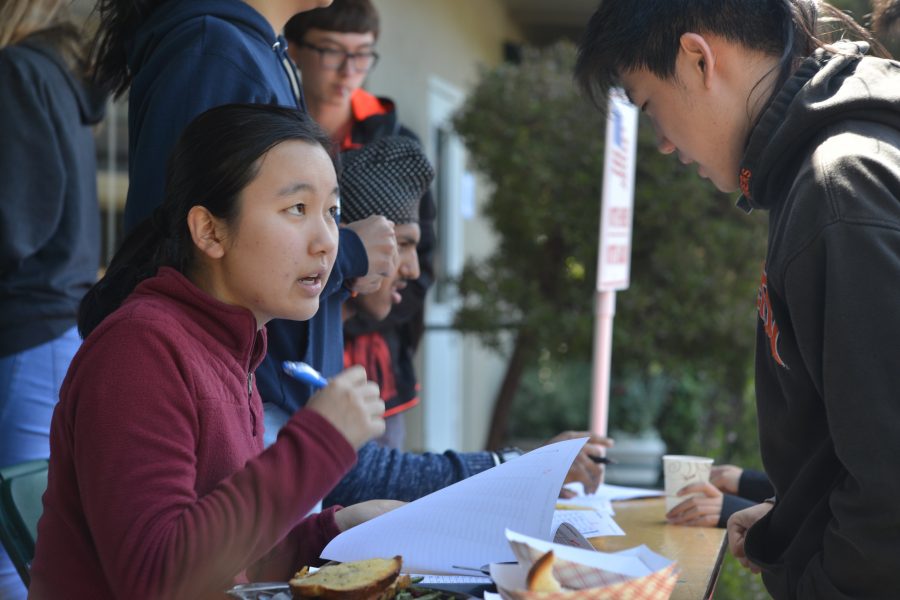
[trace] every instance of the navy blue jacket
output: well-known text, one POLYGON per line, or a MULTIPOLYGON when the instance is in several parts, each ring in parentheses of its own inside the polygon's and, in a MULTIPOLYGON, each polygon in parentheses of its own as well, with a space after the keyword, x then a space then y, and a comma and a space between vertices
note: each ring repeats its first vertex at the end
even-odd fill
POLYGON ((34 35, 22 43, 0 50, 0 249, 0 356, 11 355, 50 341, 74 326, 78 306, 84 294, 96 280, 100 253, 99 212, 96 187, 96 164, 92 126, 103 118, 106 96, 75 77, 51 44, 34 35))
MULTIPOLYGON (((207 109, 227 103, 254 103, 273 104, 305 109, 295 69, 286 53, 286 44, 262 15, 241 0, 171 0, 158 7, 138 29, 128 50, 128 63, 133 75, 129 100, 129 169, 130 181, 125 219, 128 231, 151 213, 162 201, 166 160, 180 133, 191 120, 207 109)), ((328 376, 342 369, 343 347, 340 306, 343 299, 342 282, 363 275, 368 271, 368 260, 362 243, 353 231, 341 228, 338 258, 320 301, 320 309, 310 322, 273 321, 268 326, 270 344, 279 347, 281 354, 294 360, 304 359, 328 376)), ((279 403, 280 399, 261 389, 264 398, 279 403)))

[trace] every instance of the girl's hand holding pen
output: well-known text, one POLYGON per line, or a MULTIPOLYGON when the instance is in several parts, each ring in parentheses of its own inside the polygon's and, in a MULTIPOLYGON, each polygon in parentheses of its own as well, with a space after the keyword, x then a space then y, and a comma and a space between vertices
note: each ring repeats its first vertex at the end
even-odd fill
POLYGON ((367 380, 365 369, 360 366, 352 366, 331 379, 326 386, 312 396, 306 407, 320 414, 339 430, 354 448, 358 449, 369 440, 382 434, 386 428, 383 417, 384 403, 380 396, 378 384, 367 380))

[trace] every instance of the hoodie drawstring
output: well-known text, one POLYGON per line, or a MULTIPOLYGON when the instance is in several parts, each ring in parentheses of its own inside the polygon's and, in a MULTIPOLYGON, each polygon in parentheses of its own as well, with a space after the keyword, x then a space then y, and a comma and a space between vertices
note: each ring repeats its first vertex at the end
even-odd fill
POLYGON ((305 110, 302 93, 300 85, 300 79, 296 67, 287 54, 280 39, 272 45, 272 50, 278 54, 283 68, 288 78, 295 98, 297 102, 298 107, 305 110))

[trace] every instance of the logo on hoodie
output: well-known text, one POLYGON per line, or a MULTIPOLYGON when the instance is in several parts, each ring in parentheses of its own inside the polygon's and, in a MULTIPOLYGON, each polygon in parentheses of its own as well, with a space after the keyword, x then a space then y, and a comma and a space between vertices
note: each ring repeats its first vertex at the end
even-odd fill
POLYGON ((751 199, 750 189, 750 185, 752 177, 752 173, 750 169, 745 167, 740 170, 739 179, 739 183, 742 193, 747 199, 751 199))
POLYGON ((780 332, 775 319, 768 290, 767 273, 764 267, 762 274, 761 283, 758 291, 757 304, 758 311, 770 344, 770 350, 774 360, 782 367, 787 368, 778 351, 778 344, 780 332))

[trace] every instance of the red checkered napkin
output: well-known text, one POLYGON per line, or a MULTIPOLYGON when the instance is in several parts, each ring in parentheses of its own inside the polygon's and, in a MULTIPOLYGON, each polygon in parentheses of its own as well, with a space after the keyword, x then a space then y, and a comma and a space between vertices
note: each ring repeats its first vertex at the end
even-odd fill
POLYGON ((565 590, 558 592, 533 592, 525 589, 525 575, 536 561, 555 545, 507 531, 507 538, 518 562, 517 566, 509 565, 498 570, 494 578, 503 600, 586 600, 591 599, 666 600, 670 597, 678 576, 677 563, 670 562, 664 566, 660 565, 657 571, 637 577, 624 574, 575 561, 578 555, 586 550, 575 550, 565 559, 562 552, 555 553, 553 565, 553 576, 565 590))
MULTIPOLYGON (((556 556, 553 565, 553 574, 563 587, 574 589, 582 589, 609 586, 633 579, 623 574, 597 569, 593 567, 570 561, 556 556)), ((510 541, 510 545, 519 562, 527 570, 546 552, 520 542, 510 541)))

